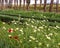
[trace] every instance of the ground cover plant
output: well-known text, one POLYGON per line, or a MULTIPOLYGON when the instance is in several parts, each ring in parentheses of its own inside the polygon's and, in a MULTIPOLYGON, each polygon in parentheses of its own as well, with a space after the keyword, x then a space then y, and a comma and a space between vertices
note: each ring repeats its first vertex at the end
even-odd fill
MULTIPOLYGON (((52 22, 54 21, 51 22, 46 19, 40 20, 34 18, 36 18, 38 17, 33 18, 32 16, 31 16, 32 18, 26 18, 18 17, 16 21, 15 19, 11 20, 7 19, 10 21, 6 22, 2 21, 4 20, 0 20, 0 48, 60 48, 60 23, 56 21, 52 22)), ((42 17, 44 17, 44 13, 42 13, 42 17)), ((52 13, 53 15, 52 14, 53 18, 54 18, 53 14, 54 15, 56 14, 52 13)), ((47 16, 52 16, 50 14, 47 16)), ((6 18, 4 16, 1 18, 6 18)), ((11 17, 6 17, 9 18, 13 18, 11 17)), ((4 15, 2 14, 0 14, 0 15, 4 15)), ((21 14, 23 14, 22 12, 21 14)), ((34 14, 30 14, 32 15, 34 14)))
POLYGON ((50 13, 46 12, 46 13, 34 11, 27 11, 29 12, 25 11, 13 10, 4 10, 0 12, 1 15, 10 15, 11 17, 11 15, 15 17, 20 17, 18 16, 25 17, 33 18, 31 17, 36 18, 42 18, 51 20, 55 20, 59 21, 60 19, 60 14, 54 13, 50 13))

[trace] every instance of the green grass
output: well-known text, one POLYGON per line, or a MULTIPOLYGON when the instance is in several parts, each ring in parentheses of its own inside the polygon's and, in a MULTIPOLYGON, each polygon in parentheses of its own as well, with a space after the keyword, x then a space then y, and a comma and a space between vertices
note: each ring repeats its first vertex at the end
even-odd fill
MULTIPOLYGON (((37 19, 54 20, 54 21, 57 21, 60 22, 60 14, 57 14, 57 13, 46 12, 46 13, 43 13, 43 12, 38 12, 38 11, 22 11, 20 10, 20 11, 19 10, 4 10, 0 12, 0 19, 2 15, 4 15, 4 17, 13 16, 12 18, 14 18, 15 17, 15 19, 20 17, 19 16, 23 18, 24 17, 25 18, 27 17, 27 18, 37 18, 37 19)), ((11 18, 11 17, 10 18, 11 18)))
MULTIPOLYGON (((60 23, 56 22, 50 22, 47 20, 40 20, 32 18, 21 18, 19 19, 17 20, 19 21, 15 20, 10 20, 11 23, 7 23, 7 22, 0 21, 0 48, 60 48, 60 23), (13 29, 13 31, 11 32, 8 31, 11 29, 13 29)), ((27 15, 32 17, 32 15, 36 14, 35 15, 34 17, 36 18, 38 17, 35 17, 37 13, 37 16, 42 14, 42 17, 44 17, 44 15, 49 16, 50 18, 51 14, 53 14, 52 16, 54 16, 51 18, 55 18, 54 17, 55 14, 54 13, 49 14, 51 13, 47 14, 44 13, 30 12, 28 15, 27 12, 22 13, 24 12, 22 11, 23 12, 18 11, 13 14, 15 14, 16 13, 17 15, 17 12, 21 13, 21 16, 24 16, 22 15, 26 16, 27 15)), ((15 17, 16 16, 12 16, 10 17, 11 16, 8 17, 8 14, 7 17, 7 18, 11 18, 15 17)), ((5 12, 5 14, 7 13, 9 12, 5 12)), ((4 16, 3 18, 5 18, 4 16)))
POLYGON ((19 15, 24 16, 28 16, 41 17, 45 17, 43 16, 50 18, 59 18, 60 16, 60 14, 54 13, 48 12, 50 13, 46 12, 46 13, 35 11, 27 11, 15 10, 2 10, 4 11, 0 11, 0 14, 6 14, 17 15, 15 16, 19 15))
MULTIPOLYGON (((10 23, 10 25, 9 25, 6 23, 0 21, 0 25, 1 23, 0 28, 0 48, 59 48, 60 46, 60 24, 59 26, 60 23, 58 23, 54 26, 50 26, 50 22, 42 20, 38 20, 32 19, 28 18, 30 19, 26 18, 25 20, 27 20, 23 22, 23 24, 20 23, 22 22, 18 22, 17 24, 16 20, 14 23, 10 23), (13 38, 10 38, 9 35, 11 35, 13 37, 14 36, 18 36, 18 39, 20 40, 16 40, 13 38), (11 28, 13 28, 13 32, 11 33, 10 33, 7 31, 11 28), (16 24, 15 25, 15 23, 16 23, 16 24)), ((53 25, 54 25, 54 24, 53 23, 53 25)))

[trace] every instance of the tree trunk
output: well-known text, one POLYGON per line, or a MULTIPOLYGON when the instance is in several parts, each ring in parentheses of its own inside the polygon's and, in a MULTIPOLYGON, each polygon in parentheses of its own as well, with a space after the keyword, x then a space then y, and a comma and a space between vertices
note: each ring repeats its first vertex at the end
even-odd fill
POLYGON ((44 7, 43 8, 45 13, 46 9, 46 4, 47 0, 44 0, 44 7))
POLYGON ((20 9, 21 7, 21 1, 23 0, 20 0, 20 9))
POLYGON ((25 0, 23 0, 23 9, 25 9, 25 0))
POLYGON ((2 0, 2 9, 6 8, 5 7, 5 0, 2 0))
POLYGON ((58 8, 59 0, 57 0, 56 3, 56 12, 58 12, 58 8))
POLYGON ((40 0, 40 7, 39 11, 41 9, 42 1, 43 0, 40 0))
POLYGON ((6 2, 5 6, 7 9, 8 5, 7 2, 9 1, 7 0, 5 0, 5 4, 6 2))
POLYGON ((29 10, 30 0, 26 0, 27 6, 27 10, 29 10))
POLYGON ((51 0, 49 11, 50 12, 52 12, 53 5, 53 1, 55 0, 51 0))
POLYGON ((17 8, 18 6, 18 0, 17 1, 17 8))
POLYGON ((36 7, 37 1, 35 0, 34 9, 35 11, 36 9, 36 7))
POLYGON ((1 0, 0 1, 0 10, 1 8, 1 0))

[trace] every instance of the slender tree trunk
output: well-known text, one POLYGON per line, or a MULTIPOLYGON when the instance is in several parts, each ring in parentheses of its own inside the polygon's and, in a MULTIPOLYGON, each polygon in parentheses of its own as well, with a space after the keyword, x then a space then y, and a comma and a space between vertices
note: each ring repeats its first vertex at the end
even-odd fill
POLYGON ((40 7, 39 11, 41 9, 42 1, 43 0, 40 0, 40 7))
POLYGON ((1 8, 1 0, 0 1, 0 10, 1 8))
POLYGON ((35 0, 34 9, 35 11, 36 9, 36 7, 37 1, 35 0))
POLYGON ((55 0, 51 0, 49 11, 50 12, 52 12, 53 5, 53 1, 55 0))
POLYGON ((0 4, 1 4, 1 0, 0 0, 0 4))
POLYGON ((2 0, 2 9, 6 8, 5 7, 5 0, 2 0))
POLYGON ((18 5, 18 0, 17 1, 17 7, 18 5))
POLYGON ((23 0, 20 0, 20 9, 21 7, 21 1, 23 0))
POLYGON ((9 4, 8 7, 11 8, 11 1, 9 0, 9 4))
POLYGON ((29 4, 28 6, 28 0, 26 0, 27 5, 26 7, 27 11, 28 9, 29 4))
POLYGON ((6 2, 5 6, 7 9, 8 5, 7 4, 8 0, 5 0, 5 4, 6 2))
POLYGON ((27 6, 27 10, 29 10, 30 0, 26 0, 27 6))
POLYGON ((11 0, 11 3, 12 3, 12 8, 15 8, 16 9, 16 4, 15 3, 16 0, 13 0, 13 3, 12 3, 12 0, 11 0), (14 3, 14 4, 13 4, 14 3))
POLYGON ((25 9, 25 0, 23 0, 23 9, 25 9))
POLYGON ((46 4, 47 0, 44 0, 44 7, 43 8, 45 13, 46 9, 46 4))
POLYGON ((5 7, 5 0, 4 1, 4 9, 5 7))
POLYGON ((59 0, 57 0, 56 3, 56 12, 58 12, 58 8, 59 0))

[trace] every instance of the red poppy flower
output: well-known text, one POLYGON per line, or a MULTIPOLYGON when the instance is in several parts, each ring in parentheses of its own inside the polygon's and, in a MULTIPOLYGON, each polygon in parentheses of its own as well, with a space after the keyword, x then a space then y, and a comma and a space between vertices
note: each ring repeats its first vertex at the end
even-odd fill
POLYGON ((18 40, 18 36, 16 36, 12 37, 16 40, 18 40))
POLYGON ((8 30, 8 32, 12 33, 13 31, 12 27, 11 29, 8 30))

